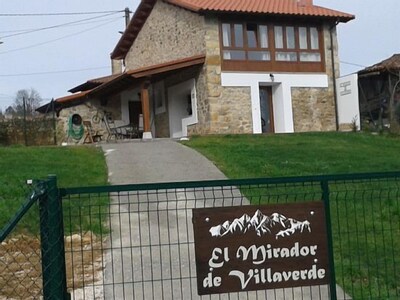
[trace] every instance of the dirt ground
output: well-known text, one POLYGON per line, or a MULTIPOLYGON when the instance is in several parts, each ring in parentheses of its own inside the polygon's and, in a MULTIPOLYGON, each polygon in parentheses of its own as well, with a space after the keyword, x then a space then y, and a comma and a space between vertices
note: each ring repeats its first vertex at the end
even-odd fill
MULTIPOLYGON (((40 241, 39 238, 25 235, 19 235, 7 239, 0 244, 0 299, 38 299, 42 298, 42 275, 40 241)), ((81 235, 77 234, 65 237, 67 284, 69 290, 78 289, 88 284, 94 283, 102 279, 102 274, 104 266, 102 249, 106 241, 99 240, 91 231, 81 235)))

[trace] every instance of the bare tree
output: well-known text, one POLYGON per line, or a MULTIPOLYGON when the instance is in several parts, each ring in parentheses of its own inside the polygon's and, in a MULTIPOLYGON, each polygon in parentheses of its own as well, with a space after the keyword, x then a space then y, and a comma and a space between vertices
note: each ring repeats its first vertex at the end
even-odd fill
POLYGON ((23 89, 18 91, 16 95, 16 97, 13 104, 13 108, 16 115, 21 116, 24 114, 24 108, 25 106, 25 111, 27 116, 32 116, 36 114, 35 110, 39 107, 42 100, 42 99, 39 93, 35 89, 31 88, 32 89, 23 89))

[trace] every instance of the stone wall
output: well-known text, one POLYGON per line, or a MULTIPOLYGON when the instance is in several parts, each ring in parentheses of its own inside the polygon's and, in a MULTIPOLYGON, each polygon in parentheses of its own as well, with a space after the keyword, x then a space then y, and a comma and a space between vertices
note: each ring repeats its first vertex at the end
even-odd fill
POLYGON ((77 141, 70 138, 68 138, 68 134, 69 119, 71 115, 75 114, 79 114, 83 121, 91 121, 93 130, 97 131, 98 133, 103 135, 103 141, 108 135, 106 127, 102 121, 96 122, 96 118, 92 119, 96 115, 102 116, 104 111, 111 113, 113 119, 118 121, 121 117, 121 104, 119 95, 116 95, 110 98, 109 98, 106 105, 101 105, 101 101, 98 99, 93 99, 89 100, 82 104, 61 110, 61 111, 57 120, 57 139, 58 143, 66 142, 83 143, 86 132, 84 132, 83 138, 77 141))
POLYGON ((152 11, 130 50, 125 59, 126 69, 130 70, 142 67, 163 63, 204 53, 204 17, 200 15, 164 2, 159 0, 155 5, 152 11))
POLYGON ((252 125, 251 102, 250 88, 246 87, 221 87, 221 59, 219 37, 219 27, 218 18, 211 16, 207 16, 205 20, 205 27, 206 33, 205 37, 206 47, 206 59, 205 74, 206 90, 209 108, 210 124, 209 133, 213 134, 236 133, 252 133, 252 125))
MULTIPOLYGON (((317 131, 331 131, 336 130, 336 113, 333 83, 334 78, 333 75, 331 49, 331 43, 329 30, 329 26, 327 24, 324 28, 325 61, 326 67, 326 73, 328 76, 328 88, 292 88, 292 100, 294 128, 294 132, 317 131)), ((335 64, 335 76, 337 79, 340 75, 339 70, 338 46, 337 39, 336 30, 333 30, 333 44, 335 64)))
POLYGON ((169 127, 169 122, 168 113, 166 112, 158 114, 155 115, 155 129, 156 127, 155 134, 156 132, 155 137, 158 138, 167 138, 170 136, 169 127))
POLYGON ((292 88, 292 102, 294 121, 294 132, 319 131, 328 131, 335 130, 335 108, 333 104, 332 93, 329 92, 329 89, 323 88, 292 88))
POLYGON ((206 83, 205 67, 203 66, 196 78, 196 93, 197 103, 198 123, 190 126, 188 126, 188 136, 195 135, 202 135, 206 134, 210 132, 210 106, 207 98, 206 83))

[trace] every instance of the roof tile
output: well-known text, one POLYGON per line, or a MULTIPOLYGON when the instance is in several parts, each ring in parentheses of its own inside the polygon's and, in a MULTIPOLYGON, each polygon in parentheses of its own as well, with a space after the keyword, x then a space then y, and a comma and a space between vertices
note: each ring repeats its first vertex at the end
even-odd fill
POLYGON ((309 16, 338 18, 342 21, 348 21, 354 18, 354 15, 314 5, 301 4, 308 1, 294 0, 218 0, 220 1, 212 0, 165 0, 168 2, 195 11, 233 12, 256 13, 283 15, 290 15, 309 16))

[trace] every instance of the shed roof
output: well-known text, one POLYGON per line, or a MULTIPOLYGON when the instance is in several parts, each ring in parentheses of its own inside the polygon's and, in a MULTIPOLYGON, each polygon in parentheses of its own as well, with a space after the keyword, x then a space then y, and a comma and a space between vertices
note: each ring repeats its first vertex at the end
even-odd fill
MULTIPOLYGON (((235 13, 258 14, 262 14, 274 16, 286 16, 315 17, 336 20, 342 22, 346 22, 355 18, 354 15, 318 6, 312 4, 312 0, 162 0, 165 2, 199 13, 235 13)), ((122 59, 125 57, 151 12, 157 0, 142 0, 134 14, 127 28, 111 54, 111 58, 116 59, 122 59)))
POLYGON ((115 75, 110 75, 92 79, 90 79, 84 83, 77 86, 69 90, 68 91, 68 92, 75 93, 81 91, 85 91, 90 90, 104 83, 108 82, 121 75, 122 74, 113 74, 115 75))
MULTIPOLYGON (((133 83, 154 77, 158 78, 177 70, 202 65, 205 60, 205 55, 198 55, 194 56, 173 61, 127 71, 122 74, 88 80, 88 81, 104 81, 94 88, 63 97, 54 100, 54 105, 57 110, 73 105, 84 102, 86 99, 100 95, 108 95, 122 90, 133 83)), ((38 112, 45 113, 51 111, 52 102, 50 102, 37 109, 38 112)))
POLYGON ((400 54, 394 54, 393 56, 378 63, 368 67, 358 72, 359 75, 363 74, 388 71, 395 72, 396 72, 400 71, 400 54))

